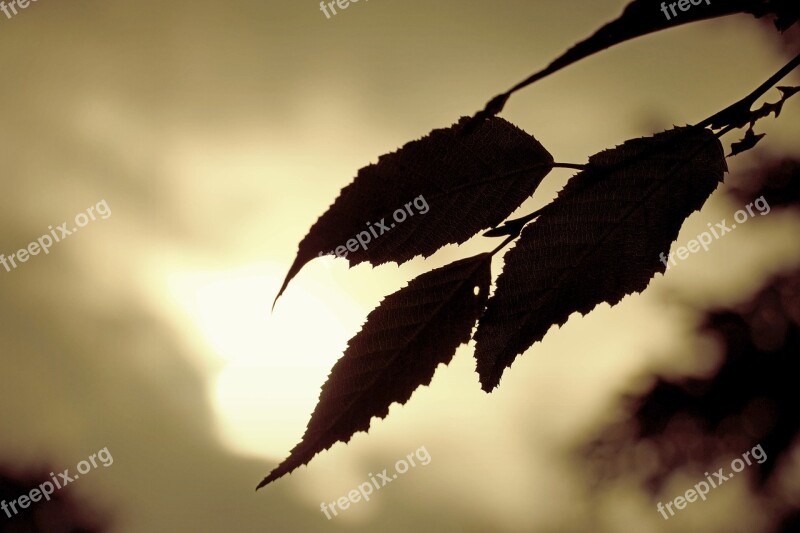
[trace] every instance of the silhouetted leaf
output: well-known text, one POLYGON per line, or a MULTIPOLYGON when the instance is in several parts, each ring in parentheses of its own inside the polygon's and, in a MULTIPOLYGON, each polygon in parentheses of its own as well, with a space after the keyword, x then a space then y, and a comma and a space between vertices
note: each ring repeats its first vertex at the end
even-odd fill
POLYGON ((656 272, 664 272, 665 266, 659 261, 659 254, 668 251, 686 217, 700 208, 722 179, 726 166, 722 148, 716 137, 708 130, 684 126, 647 138, 631 140, 621 146, 592 156, 588 168, 571 179, 551 206, 523 230, 516 246, 506 255, 504 268, 475 336, 477 368, 484 390, 489 391, 498 384, 503 372, 517 356, 543 337, 553 324, 563 325, 572 312, 587 313, 602 301, 615 305, 627 294, 642 291, 656 272))
POLYGON ((731 148, 731 152, 728 157, 734 156, 749 150, 756 146, 759 141, 766 135, 764 134, 755 134, 753 129, 749 128, 746 132, 744 138, 738 142, 732 143, 731 148))
POLYGON ((491 281, 491 254, 486 253, 459 261, 424 274, 411 281, 406 287, 387 297, 377 309, 370 313, 363 328, 350 342, 345 354, 334 366, 301 442, 293 449, 289 457, 275 469, 259 484, 259 488, 307 463, 318 453, 338 442, 347 442, 355 432, 368 430, 372 417, 385 418, 393 401, 404 404, 419 386, 429 384, 438 365, 449 363, 457 347, 469 341, 475 323, 485 307, 491 281))
POLYGON ((326 213, 320 217, 300 244, 298 254, 278 295, 282 294, 288 283, 304 265, 322 253, 326 254, 351 241, 351 249, 345 252, 351 266, 366 261, 374 265, 394 261, 400 264, 418 255, 429 256, 445 245, 464 242, 480 231, 500 223, 533 193, 552 167, 553 159, 544 147, 531 136, 507 121, 498 119, 485 122, 471 135, 464 135, 462 130, 468 116, 450 128, 433 130, 427 137, 408 143, 396 152, 381 157, 377 163, 361 169, 353 183, 347 186, 326 213), (406 221, 395 220, 393 213, 404 210, 406 205, 414 214, 405 211, 406 221), (420 206, 429 205, 425 214, 412 203, 416 200, 420 206), (366 242, 363 248, 357 241, 359 233, 366 242))
POLYGON ((784 101, 800 91, 800 86, 778 86, 777 88, 781 93, 782 97, 782 101, 784 101))
POLYGON ((800 17, 800 3, 795 0, 728 0, 690 5, 688 10, 684 12, 676 7, 677 16, 673 16, 670 5, 675 6, 675 2, 664 2, 668 13, 662 11, 662 0, 635 0, 626 6, 621 16, 603 26, 591 36, 575 45, 553 61, 545 68, 535 73, 506 92, 494 97, 481 112, 477 113, 470 124, 472 128, 478 123, 501 112, 505 104, 512 94, 584 58, 623 42, 652 33, 688 23, 740 13, 747 13, 759 18, 765 15, 775 15, 777 28, 782 31, 795 23, 800 17))
POLYGON ((781 98, 779 101, 771 103, 768 102, 763 104, 760 108, 753 110, 750 119, 751 126, 761 119, 767 117, 770 113, 774 114, 775 119, 779 117, 782 111, 784 103, 795 94, 800 91, 800 87, 794 87, 780 86, 776 88, 781 92, 781 98))

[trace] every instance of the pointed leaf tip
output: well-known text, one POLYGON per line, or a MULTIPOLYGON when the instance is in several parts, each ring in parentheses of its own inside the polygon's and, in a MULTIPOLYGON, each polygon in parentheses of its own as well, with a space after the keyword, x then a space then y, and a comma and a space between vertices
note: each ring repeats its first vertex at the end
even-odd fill
POLYGON ((368 430, 372 417, 385 418, 392 403, 405 404, 418 387, 430 384, 437 366, 449 363, 459 345, 468 342, 477 319, 484 311, 491 283, 491 254, 486 253, 449 264, 419 276, 402 289, 385 298, 379 307, 370 313, 361 331, 351 339, 344 355, 334 366, 328 380, 322 388, 321 395, 301 442, 291 451, 289 457, 277 467, 259 484, 260 488, 307 463, 318 453, 329 448, 337 442, 348 442, 355 433, 368 430))
POLYGON ((346 258, 352 267, 364 261, 376 266, 388 262, 404 263, 417 256, 428 257, 447 244, 461 244, 482 230, 494 227, 505 219, 531 195, 552 168, 553 157, 535 138, 509 122, 495 117, 482 121, 470 135, 462 134, 470 118, 465 117, 451 127, 432 131, 428 136, 405 145, 396 152, 382 156, 377 163, 361 169, 353 182, 342 190, 340 195, 312 227, 300 244, 298 253, 277 296, 282 294, 290 280, 309 262, 323 253, 333 252, 346 258))

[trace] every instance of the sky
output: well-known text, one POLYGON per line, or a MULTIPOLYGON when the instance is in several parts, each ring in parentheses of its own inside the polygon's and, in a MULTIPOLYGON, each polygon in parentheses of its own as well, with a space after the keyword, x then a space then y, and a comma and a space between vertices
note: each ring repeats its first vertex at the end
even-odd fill
MULTIPOLYGON (((491 396, 480 391, 470 346, 461 346, 449 367, 439 367, 432 383, 346 445, 338 444, 301 469, 255 493, 255 486, 299 440, 326 376, 371 309, 418 274, 495 246, 480 237, 402 266, 354 267, 330 257, 313 261, 296 278, 273 311, 271 303, 305 233, 361 168, 403 144, 479 110, 486 100, 522 79, 622 10, 623 1, 484 2, 363 0, 327 19, 314 1, 37 1, 10 18, 0 15, 0 181, 0 252, 8 256, 91 208, 101 215, 11 271, 0 268, 0 462, 24 468, 46 464, 60 472, 106 447, 114 459, 62 490, 111 517, 112 531, 275 532, 495 532, 620 531, 633 522, 644 532, 680 531, 681 524, 662 521, 645 495, 630 486, 599 502, 570 451, 615 415, 617 398, 652 370, 691 373, 697 369, 696 315, 683 306, 730 303, 756 289, 765 275, 800 262, 797 217, 776 214, 761 217, 654 280, 646 292, 571 320, 520 357, 491 396), (319 509, 423 446, 431 459, 330 520, 319 509)), ((747 16, 684 26, 627 43, 566 69, 513 97, 502 115, 539 139, 560 162, 584 163, 589 155, 634 138, 703 119, 747 94, 784 63, 772 36, 747 16)), ((757 150, 728 161, 731 173, 747 173, 763 156, 797 147, 800 107, 790 101, 779 119, 761 123, 768 136, 757 150)), ((707 502, 694 519, 719 525, 747 523, 744 487, 707 502)), ((731 217, 737 209, 721 188, 684 225, 677 244, 685 244, 712 222, 731 217)), ((556 170, 519 210, 522 215, 551 200, 572 173, 556 170)))

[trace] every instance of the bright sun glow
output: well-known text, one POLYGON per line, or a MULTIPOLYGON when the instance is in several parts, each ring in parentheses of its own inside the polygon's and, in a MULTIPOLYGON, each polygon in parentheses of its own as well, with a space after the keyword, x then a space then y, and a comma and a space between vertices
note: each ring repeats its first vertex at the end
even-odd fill
POLYGON ((363 317, 358 307, 342 291, 314 286, 314 294, 303 290, 299 284, 283 297, 274 313, 269 310, 284 273, 270 265, 258 265, 237 271, 173 276, 170 285, 173 293, 192 320, 197 331, 221 360, 222 369, 214 378, 213 402, 225 443, 239 452, 280 459, 300 440, 309 416, 317 402, 319 389, 363 317))

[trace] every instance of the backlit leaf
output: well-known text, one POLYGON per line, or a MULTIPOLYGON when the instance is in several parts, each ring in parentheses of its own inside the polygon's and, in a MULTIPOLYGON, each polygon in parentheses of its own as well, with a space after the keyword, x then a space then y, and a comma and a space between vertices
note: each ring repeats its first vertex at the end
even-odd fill
POLYGON ((451 128, 435 130, 422 139, 408 143, 396 152, 381 157, 377 163, 361 169, 353 183, 344 188, 332 206, 320 217, 300 244, 298 254, 288 273, 278 297, 305 264, 321 254, 341 251, 352 266, 365 261, 377 265, 393 261, 400 264, 420 255, 428 257, 445 245, 464 242, 480 231, 499 224, 533 193, 552 167, 553 159, 544 147, 531 136, 507 121, 497 118, 487 121, 469 135, 464 135, 463 126, 469 119, 465 117, 451 128))
POLYGON ((387 297, 377 309, 370 313, 363 328, 350 342, 345 354, 334 366, 301 442, 291 451, 290 456, 262 481, 259 488, 307 463, 318 453, 338 442, 348 442, 354 433, 368 430, 372 417, 384 418, 393 402, 404 404, 419 386, 429 384, 438 365, 449 363, 457 347, 469 340, 476 321, 485 308, 491 280, 491 254, 481 254, 431 271, 412 280, 406 287, 387 297))
POLYGON ((505 266, 475 335, 477 368, 484 390, 489 391, 496 387, 504 371, 520 353, 543 338, 552 325, 563 325, 573 312, 587 313, 601 302, 618 303, 625 295, 642 291, 656 272, 666 271, 659 254, 667 253, 686 218, 701 207, 720 182, 727 168, 721 144, 711 131, 684 126, 649 137, 628 141, 621 146, 592 156, 589 167, 571 179, 552 204, 533 222, 524 228, 516 245, 505 257, 505 266))

